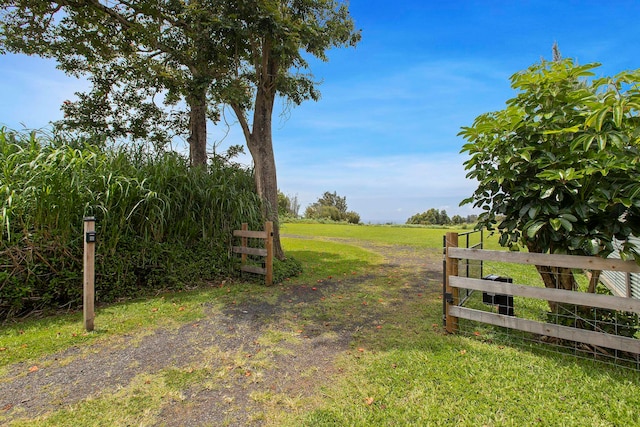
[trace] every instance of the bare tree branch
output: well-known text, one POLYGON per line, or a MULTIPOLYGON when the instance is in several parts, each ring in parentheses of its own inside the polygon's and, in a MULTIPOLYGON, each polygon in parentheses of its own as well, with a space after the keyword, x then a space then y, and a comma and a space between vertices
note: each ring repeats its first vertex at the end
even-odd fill
POLYGON ((247 142, 251 139, 252 135, 248 121, 246 117, 245 112, 239 105, 239 104, 234 102, 230 104, 239 122, 244 134, 245 138, 247 142))

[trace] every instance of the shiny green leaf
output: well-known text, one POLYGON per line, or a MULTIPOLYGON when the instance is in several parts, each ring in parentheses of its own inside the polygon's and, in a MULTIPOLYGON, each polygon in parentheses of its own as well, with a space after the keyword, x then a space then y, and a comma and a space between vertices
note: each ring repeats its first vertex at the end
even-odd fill
POLYGON ((538 232, 545 224, 545 222, 543 221, 538 221, 536 222, 535 222, 530 226, 526 229, 526 233, 529 238, 533 238, 538 232))
POLYGON ((551 196, 553 193, 555 189, 556 188, 551 187, 549 188, 547 188, 540 196, 541 199, 545 199, 551 196))

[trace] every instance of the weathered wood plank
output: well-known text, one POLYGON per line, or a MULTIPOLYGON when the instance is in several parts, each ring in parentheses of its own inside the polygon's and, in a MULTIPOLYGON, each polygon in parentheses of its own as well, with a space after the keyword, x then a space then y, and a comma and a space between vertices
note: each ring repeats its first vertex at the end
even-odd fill
POLYGON ((241 254, 245 254, 259 256, 267 256, 267 249, 261 248, 256 248, 237 246, 233 246, 232 248, 232 252, 241 254))
POLYGON ((83 263, 83 312, 84 326, 87 331, 94 331, 95 309, 95 258, 96 242, 88 240, 88 234, 95 232, 95 217, 84 217, 84 236, 83 240, 84 244, 83 263))
MULTIPOLYGON (((449 282, 449 279, 458 275, 458 260, 450 257, 446 257, 446 292, 451 294, 453 304, 457 304, 459 300, 459 292, 458 288, 452 287, 449 282)), ((448 309, 452 304, 448 302, 445 305, 445 322, 447 333, 455 333, 458 329, 458 321, 456 317, 451 315, 448 309)), ((447 248, 458 247, 458 234, 454 232, 447 232, 445 237, 446 241, 445 244, 447 248)))
MULTIPOLYGON (((247 247, 248 245, 248 238, 246 237, 241 237, 241 246, 243 247, 247 247)), ((244 254, 241 254, 241 264, 244 265, 247 261, 247 254, 242 253, 244 254)), ((242 223, 241 228, 242 231, 248 231, 248 223, 242 223)))
POLYGON ((267 239, 267 233, 264 231, 241 230, 240 230, 234 230, 232 234, 236 237, 243 237, 254 238, 267 239))
POLYGON ((488 250, 457 248, 448 248, 447 255, 452 258, 502 262, 559 267, 589 269, 590 270, 604 270, 640 273, 640 266, 632 261, 623 261, 619 259, 606 259, 598 257, 593 257, 570 255, 548 254, 531 253, 527 252, 495 251, 488 250))
POLYGON ((640 300, 636 299, 614 296, 594 294, 560 289, 553 289, 513 284, 509 283, 461 277, 449 277, 450 286, 494 293, 541 299, 572 304, 640 313, 640 300))
POLYGON ((265 275, 266 273, 266 269, 260 267, 248 265, 242 265, 240 268, 241 271, 257 274, 265 275))
POLYGON ((265 275, 265 283, 270 286, 273 282, 273 222, 269 221, 265 222, 265 231, 249 231, 247 222, 242 224, 242 230, 233 230, 233 236, 242 238, 241 246, 232 246, 232 252, 242 254, 240 270, 246 272, 257 274, 265 275), (245 264, 247 255, 252 255, 265 257, 264 268, 248 265, 245 264), (265 248, 257 248, 247 247, 247 238, 256 238, 265 240, 265 248))
POLYGON ((273 257, 274 253, 273 248, 273 222, 269 221, 265 223, 265 230, 266 238, 265 245, 266 247, 265 252, 266 261, 265 259, 266 267, 265 278, 265 282, 267 286, 271 286, 273 283, 273 257))
POLYGON ((585 343, 602 347, 614 349, 640 354, 640 340, 598 332, 573 328, 565 326, 545 323, 477 310, 456 306, 449 308, 451 314, 456 317, 503 327, 519 330, 536 334, 585 343))

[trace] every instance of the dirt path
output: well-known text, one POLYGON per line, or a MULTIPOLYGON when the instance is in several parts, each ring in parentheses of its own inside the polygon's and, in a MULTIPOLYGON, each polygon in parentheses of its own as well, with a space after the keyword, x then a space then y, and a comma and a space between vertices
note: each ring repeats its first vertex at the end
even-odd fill
POLYGON ((144 336, 129 335, 86 347, 72 348, 39 361, 40 371, 25 375, 29 368, 24 362, 10 367, 8 376, 0 380, 0 422, 35 417, 66 408, 81 401, 110 395, 129 386, 140 378, 147 378, 147 385, 156 376, 168 376, 167 372, 204 372, 202 381, 192 381, 178 393, 169 394, 160 406, 157 425, 175 426, 190 425, 263 426, 265 405, 277 402, 286 408, 287 398, 298 399, 311 398, 321 384, 335 372, 334 360, 349 349, 354 333, 380 315, 379 308, 363 307, 357 318, 337 322, 323 317, 319 301, 331 293, 366 287, 367 282, 392 271, 403 270, 404 292, 419 287, 437 294, 441 271, 441 256, 435 251, 417 250, 411 247, 391 246, 351 240, 335 239, 382 254, 387 262, 372 275, 322 283, 322 292, 313 292, 311 286, 299 285, 286 288, 276 301, 252 300, 220 310, 208 308, 206 319, 174 329, 158 329, 144 336), (306 316, 299 338, 291 339, 290 320, 299 316, 306 316))

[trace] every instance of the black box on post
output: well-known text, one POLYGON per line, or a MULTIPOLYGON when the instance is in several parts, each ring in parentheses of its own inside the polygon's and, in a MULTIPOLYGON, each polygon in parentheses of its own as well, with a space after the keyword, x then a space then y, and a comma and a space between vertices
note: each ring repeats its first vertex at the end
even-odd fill
MULTIPOLYGON (((515 316, 514 311, 513 296, 509 295, 483 292, 483 303, 491 305, 498 305, 498 313, 504 315, 515 316)), ((497 281, 498 282, 513 283, 513 278, 495 275, 489 275, 482 278, 485 280, 497 281)))

